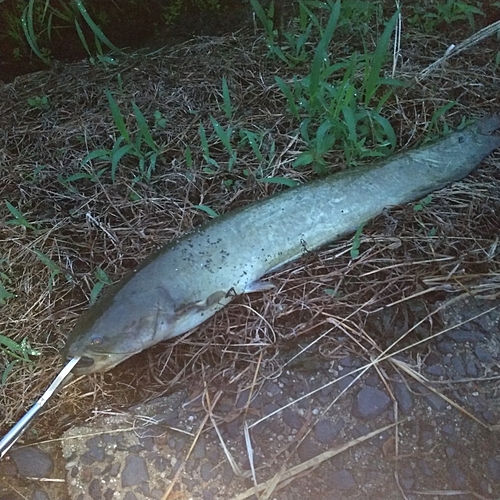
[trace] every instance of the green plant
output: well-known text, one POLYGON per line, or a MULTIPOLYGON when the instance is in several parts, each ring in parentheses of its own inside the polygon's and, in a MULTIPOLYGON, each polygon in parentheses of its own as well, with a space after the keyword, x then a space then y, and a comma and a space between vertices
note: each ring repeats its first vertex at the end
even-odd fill
POLYGON ((39 250, 33 249, 33 252, 37 257, 45 266, 49 268, 50 272, 49 282, 48 284, 49 290, 52 290, 53 284, 54 286, 56 276, 61 274, 65 276, 65 279, 69 282, 73 281, 72 275, 64 270, 64 269, 51 259, 39 250))
POLYGON ((90 303, 93 304, 95 303, 102 289, 106 285, 111 285, 112 282, 105 272, 99 267, 95 270, 94 275, 95 273, 96 282, 93 287, 91 291, 90 298, 90 303))
POLYGON ((25 338, 19 343, 0 333, 0 349, 4 355, 10 358, 14 358, 7 363, 3 371, 1 379, 1 384, 4 385, 8 376, 17 362, 21 361, 24 362, 31 362, 30 356, 41 356, 40 352, 30 346, 29 342, 25 338))
POLYGON ((33 108, 37 108, 42 110, 45 111, 49 109, 50 107, 48 97, 44 95, 45 96, 36 96, 28 98, 28 105, 33 108))
POLYGON ((350 253, 352 260, 356 259, 359 255, 360 251, 359 250, 361 243, 361 235, 364 228, 365 224, 363 224, 358 227, 353 237, 350 253))
POLYGON ((289 111, 299 121, 298 130, 307 147, 298 157, 294 165, 299 166, 311 164, 317 173, 325 174, 327 170, 326 154, 337 145, 343 149, 349 164, 355 163, 356 159, 372 156, 383 156, 393 151, 396 145, 396 136, 389 122, 380 112, 392 93, 391 87, 404 84, 394 79, 381 76, 382 68, 386 57, 388 44, 399 14, 395 13, 385 27, 373 54, 354 54, 349 58, 333 64, 329 62, 329 46, 334 34, 340 14, 340 4, 338 0, 331 8, 329 19, 314 53, 309 73, 303 77, 296 76, 291 85, 279 77, 275 77, 277 84, 287 99, 289 111))
POLYGON ((21 212, 9 202, 5 201, 7 208, 14 218, 6 221, 6 225, 19 225, 27 229, 35 231, 38 229, 31 224, 21 212))
POLYGON ((442 23, 451 24, 459 22, 467 21, 473 30, 476 28, 475 15, 486 16, 481 9, 481 2, 476 1, 472 2, 452 0, 444 0, 446 1, 434 2, 430 5, 423 5, 418 2, 413 3, 408 6, 409 13, 408 20, 410 24, 422 28, 425 32, 429 33, 436 30, 437 26, 442 23))
POLYGON ((5 284, 10 283, 10 279, 7 274, 2 271, 3 266, 8 263, 7 259, 0 258, 0 307, 6 304, 8 299, 13 298, 15 295, 6 289, 5 284))
MULTIPOLYGON (((82 29, 82 21, 90 28, 94 36, 94 42, 97 53, 97 58, 103 62, 112 63, 113 59, 103 54, 103 45, 117 52, 121 52, 104 34, 88 13, 82 0, 71 0, 67 2, 57 2, 57 8, 52 5, 51 0, 29 0, 21 16, 21 24, 25 38, 34 54, 47 64, 50 64, 50 52, 45 48, 40 47, 41 42, 51 41, 53 30, 60 28, 54 24, 56 20, 63 21, 65 27, 73 25, 83 46, 93 61, 93 55, 82 29)), ((11 35, 16 35, 15 30, 10 30, 11 35)))
POLYGON ((154 140, 145 118, 135 102, 132 101, 132 107, 137 126, 137 130, 134 132, 129 131, 126 125, 125 120, 116 101, 108 89, 106 93, 115 126, 120 134, 115 141, 111 149, 100 149, 92 151, 82 160, 82 167, 91 161, 97 159, 104 161, 109 161, 111 165, 111 179, 114 184, 118 165, 125 156, 129 155, 138 159, 138 173, 133 179, 133 183, 140 181, 150 182, 152 174, 155 170, 157 159, 160 153, 160 149, 154 140))

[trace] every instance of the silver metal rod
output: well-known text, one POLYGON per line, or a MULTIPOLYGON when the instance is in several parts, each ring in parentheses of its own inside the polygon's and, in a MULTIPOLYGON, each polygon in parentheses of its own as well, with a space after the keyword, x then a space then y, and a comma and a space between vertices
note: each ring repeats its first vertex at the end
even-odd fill
POLYGON ((12 428, 0 441, 0 460, 5 455, 26 429, 30 423, 43 406, 59 387, 80 359, 80 357, 74 357, 66 364, 46 391, 33 406, 12 428))

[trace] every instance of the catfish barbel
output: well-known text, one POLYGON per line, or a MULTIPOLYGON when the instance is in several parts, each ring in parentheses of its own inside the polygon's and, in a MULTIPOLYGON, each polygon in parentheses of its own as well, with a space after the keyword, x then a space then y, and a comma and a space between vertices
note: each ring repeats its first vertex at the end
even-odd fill
POLYGON ((431 145, 397 155, 375 166, 349 169, 337 174, 293 188, 212 220, 164 247, 105 293, 103 297, 80 317, 68 338, 64 355, 67 359, 82 357, 73 371, 78 375, 108 370, 135 354, 155 344, 190 331, 212 316, 238 295, 268 289, 269 285, 259 281, 261 277, 308 251, 313 250, 355 230, 362 224, 381 213, 384 209, 413 201, 466 176, 487 156, 500 145, 500 136, 491 133, 500 127, 500 115, 494 115, 462 130, 451 134, 431 145))

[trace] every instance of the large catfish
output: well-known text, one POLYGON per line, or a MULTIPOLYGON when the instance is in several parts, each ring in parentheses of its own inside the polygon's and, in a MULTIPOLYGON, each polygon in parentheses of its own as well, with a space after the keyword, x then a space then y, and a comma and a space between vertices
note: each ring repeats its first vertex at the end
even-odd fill
POLYGON ((99 302, 82 314, 67 341, 64 354, 65 358, 82 357, 73 372, 83 374, 108 370, 135 354, 157 343, 192 330, 213 315, 240 294, 262 290, 269 287, 258 280, 263 276, 308 251, 313 250, 355 230, 363 223, 381 213, 385 208, 413 201, 466 176, 491 152, 500 146, 500 136, 491 133, 500 128, 500 115, 494 115, 458 132, 453 133, 431 145, 401 154, 372 167, 354 168, 283 192, 217 218, 167 245, 108 291, 99 302))

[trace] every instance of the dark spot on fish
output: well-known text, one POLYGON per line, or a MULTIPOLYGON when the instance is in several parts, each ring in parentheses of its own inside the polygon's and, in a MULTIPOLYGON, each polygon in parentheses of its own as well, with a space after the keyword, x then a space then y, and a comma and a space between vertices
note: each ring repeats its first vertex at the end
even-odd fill
POLYGON ((458 142, 460 143, 464 143, 465 141, 465 136, 461 136, 458 138, 458 142))

